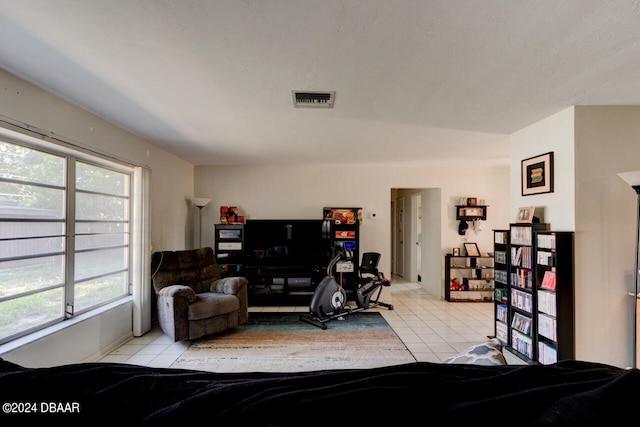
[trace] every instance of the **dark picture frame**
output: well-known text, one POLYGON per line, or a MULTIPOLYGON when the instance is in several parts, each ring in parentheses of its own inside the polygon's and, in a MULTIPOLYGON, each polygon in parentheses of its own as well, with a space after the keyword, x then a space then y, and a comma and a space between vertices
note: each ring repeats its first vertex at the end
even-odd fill
POLYGON ((460 256, 460 248, 452 248, 452 256, 460 256))
POLYGON ((532 157, 521 161, 521 170, 522 196, 554 192, 554 152, 547 153, 532 157))
POLYGON ((472 242, 465 242, 464 245, 467 256, 475 257, 479 257, 480 256, 480 252, 478 247, 476 243, 472 242))

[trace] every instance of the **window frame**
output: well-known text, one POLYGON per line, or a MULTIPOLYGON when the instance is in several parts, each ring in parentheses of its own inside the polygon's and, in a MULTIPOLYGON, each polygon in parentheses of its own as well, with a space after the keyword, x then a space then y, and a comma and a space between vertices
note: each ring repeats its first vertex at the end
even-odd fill
POLYGON ((102 307, 117 301, 134 299, 134 335, 140 335, 150 329, 150 300, 149 267, 145 261, 150 256, 148 214, 150 169, 104 154, 58 137, 52 138, 44 132, 36 132, 32 129, 17 128, 4 122, 0 124, 0 140, 9 144, 13 144, 64 158, 66 179, 65 186, 64 239, 63 251, 65 258, 63 315, 59 318, 25 330, 0 339, 0 345, 9 342, 81 315, 91 315, 92 312, 99 313, 102 307), (75 173, 77 162, 126 174, 128 178, 127 200, 128 199, 126 226, 128 236, 126 240, 126 285, 123 293, 77 311, 68 306, 73 303, 75 285, 74 272, 76 251, 75 246, 75 204, 77 191, 75 177, 75 173))

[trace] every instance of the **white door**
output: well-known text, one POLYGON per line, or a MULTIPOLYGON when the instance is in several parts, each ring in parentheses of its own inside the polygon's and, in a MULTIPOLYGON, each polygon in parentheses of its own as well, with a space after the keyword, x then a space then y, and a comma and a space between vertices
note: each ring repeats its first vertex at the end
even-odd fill
POLYGON ((396 235, 395 239, 396 245, 396 274, 404 278, 404 198, 398 198, 396 206, 396 218, 395 231, 396 235))
POLYGON ((420 194, 412 195, 412 207, 416 233, 415 238, 415 244, 416 248, 415 253, 415 257, 416 275, 415 279, 417 282, 421 282, 422 274, 422 225, 422 197, 420 194))

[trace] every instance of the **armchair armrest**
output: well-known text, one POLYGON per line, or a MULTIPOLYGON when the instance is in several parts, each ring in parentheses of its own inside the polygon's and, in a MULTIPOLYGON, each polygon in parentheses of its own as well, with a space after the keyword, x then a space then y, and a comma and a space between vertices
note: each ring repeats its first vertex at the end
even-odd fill
POLYGON ((161 288, 157 296, 170 298, 177 297, 185 297, 190 304, 196 301, 196 296, 195 291, 191 288, 187 286, 183 285, 172 285, 161 288))
POLYGON ((211 284, 210 288, 211 292, 223 293, 231 295, 237 295, 242 289, 247 287, 248 281, 245 277, 236 276, 238 277, 229 277, 223 278, 216 280, 211 284))
POLYGON ((189 339, 189 331, 188 310, 189 304, 196 301, 196 295, 193 289, 184 285, 169 285, 159 290, 157 303, 158 313, 158 320, 163 331, 171 338, 175 341, 179 341, 189 339))

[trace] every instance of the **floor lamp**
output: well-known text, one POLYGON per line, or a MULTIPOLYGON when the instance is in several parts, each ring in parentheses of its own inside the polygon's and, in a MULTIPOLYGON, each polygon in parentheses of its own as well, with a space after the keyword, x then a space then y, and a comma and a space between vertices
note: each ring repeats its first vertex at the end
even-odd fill
POLYGON ((640 171, 633 171, 618 173, 618 176, 622 179, 635 190, 638 196, 637 209, 637 216, 635 242, 634 289, 633 298, 634 296, 634 328, 633 351, 633 367, 638 368, 637 357, 638 359, 638 310, 639 285, 638 281, 639 277, 639 258, 640 228, 640 171))
POLYGON ((200 248, 201 246, 201 242, 202 220, 202 210, 205 206, 211 202, 211 199, 205 198, 193 198, 192 201, 198 208, 199 210, 199 243, 198 247, 200 248))

